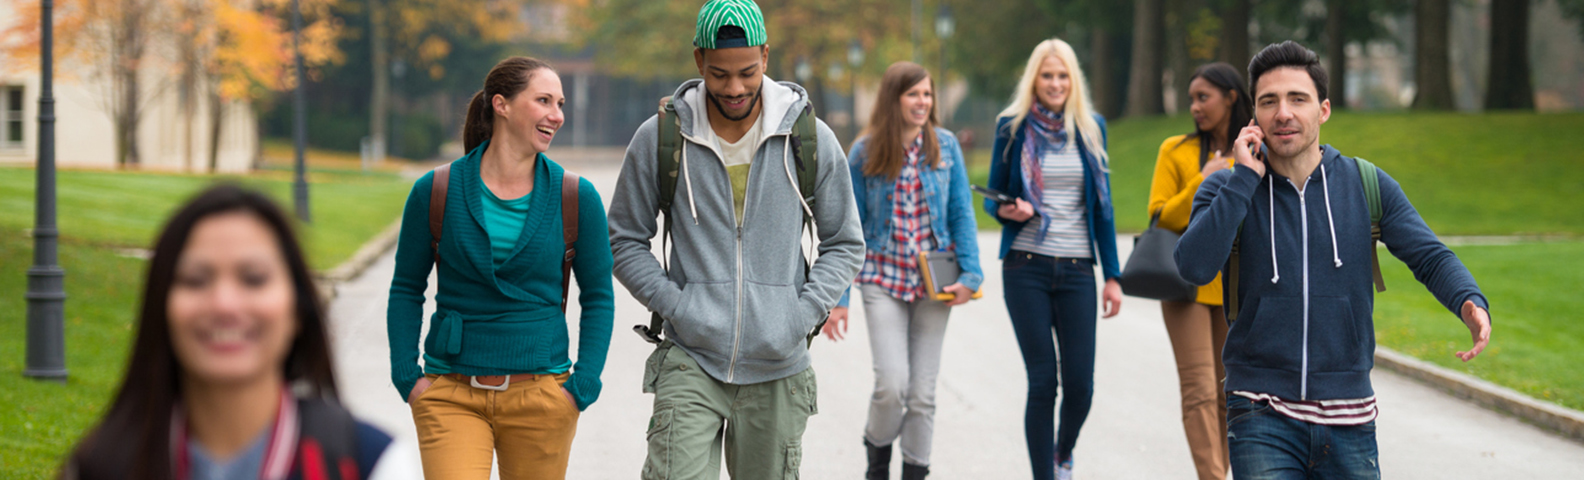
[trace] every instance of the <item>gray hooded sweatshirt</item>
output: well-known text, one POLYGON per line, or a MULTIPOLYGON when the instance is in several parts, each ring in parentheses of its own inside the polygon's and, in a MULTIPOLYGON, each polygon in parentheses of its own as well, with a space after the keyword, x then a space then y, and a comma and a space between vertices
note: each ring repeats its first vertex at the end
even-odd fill
POLYGON ((658 139, 657 116, 641 124, 626 152, 618 183, 610 204, 609 221, 615 277, 642 303, 665 318, 665 335, 700 364, 711 377, 732 384, 751 384, 784 378, 803 371, 811 364, 805 338, 827 315, 862 266, 865 247, 844 153, 838 140, 826 124, 817 121, 819 166, 814 206, 805 205, 798 190, 791 141, 797 115, 807 104, 807 92, 793 83, 776 83, 765 77, 761 90, 763 130, 750 165, 741 226, 737 221, 731 181, 708 120, 702 79, 685 81, 674 93, 682 141, 678 182, 671 207, 672 236, 668 275, 652 251, 652 240, 662 234, 656 177, 658 139), (812 213, 818 256, 806 278, 802 220, 806 210, 812 213))

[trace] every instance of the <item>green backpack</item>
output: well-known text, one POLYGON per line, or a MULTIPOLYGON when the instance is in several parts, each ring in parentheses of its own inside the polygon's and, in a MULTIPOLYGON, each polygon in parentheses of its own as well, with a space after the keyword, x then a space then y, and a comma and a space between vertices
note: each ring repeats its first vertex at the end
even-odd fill
MULTIPOLYGON (((681 167, 681 158, 684 142, 673 97, 668 96, 660 99, 658 113, 657 184, 659 188, 659 209, 663 217, 663 225, 661 257, 664 268, 669 272, 667 246, 672 224, 671 208, 681 167)), ((796 119, 791 140, 800 195, 811 211, 816 205, 815 187, 818 176, 818 138, 812 104, 806 104, 796 119)), ((663 341, 663 318, 656 312, 652 312, 650 325, 636 325, 632 328, 648 342, 657 344, 663 341)), ((812 218, 804 211, 803 216, 803 228, 812 229, 812 218)), ((824 325, 824 319, 807 337, 810 343, 824 325)), ((806 277, 810 266, 805 264, 804 268, 806 277)))
MULTIPOLYGON (((1380 198, 1378 168, 1370 162, 1362 158, 1355 157, 1360 174, 1370 214, 1371 228, 1371 249, 1373 272, 1373 282, 1377 291, 1383 293, 1386 289, 1379 262, 1377 245, 1381 236, 1380 221, 1383 215, 1380 198)), ((1239 241, 1235 239, 1233 244, 1224 278, 1224 287, 1226 295, 1225 313, 1228 323, 1235 321, 1239 312, 1238 284, 1239 280, 1239 241)))

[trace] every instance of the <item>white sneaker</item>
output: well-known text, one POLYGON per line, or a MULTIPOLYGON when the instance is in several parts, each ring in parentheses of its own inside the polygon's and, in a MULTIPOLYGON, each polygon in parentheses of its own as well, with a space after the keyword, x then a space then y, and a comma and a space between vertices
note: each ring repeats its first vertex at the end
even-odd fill
POLYGON ((1057 480, 1073 480, 1073 462, 1069 459, 1058 464, 1056 472, 1056 476, 1057 480))

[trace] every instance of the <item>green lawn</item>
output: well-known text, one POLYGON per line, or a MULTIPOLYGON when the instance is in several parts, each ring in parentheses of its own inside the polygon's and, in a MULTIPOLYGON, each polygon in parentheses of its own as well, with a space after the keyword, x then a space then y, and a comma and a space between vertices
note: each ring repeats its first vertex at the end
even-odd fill
MULTIPOLYGON (((236 181, 269 192, 289 211, 291 207, 291 183, 289 174, 264 174, 247 177, 208 176, 96 171, 61 171, 58 183, 59 224, 64 242, 76 242, 105 247, 146 248, 165 219, 179 203, 216 180, 236 181)), ((317 269, 328 269, 350 256, 361 244, 399 217, 411 183, 392 173, 357 174, 345 173, 316 173, 310 176, 310 201, 313 224, 302 228, 303 241, 307 244, 311 265, 317 269)), ((0 168, 0 231, 18 232, 34 227, 35 171, 30 168, 0 168)))
MULTIPOLYGON (((1584 216, 1572 205, 1584 197, 1584 134, 1584 114, 1338 113, 1322 128, 1321 142, 1332 144, 1345 154, 1369 159, 1397 180, 1431 227, 1443 235, 1584 234, 1584 216)), ((1182 116, 1119 120, 1109 125, 1109 153, 1118 231, 1141 232, 1147 225, 1148 191, 1159 146, 1164 139, 1191 129, 1191 120, 1182 116)), ((974 181, 982 185, 988 175, 989 149, 972 152, 974 181)), ((982 215, 980 228, 995 228, 996 222, 982 215)))
MULTIPOLYGON (((0 418, 0 478, 49 478, 67 449, 97 419, 122 375, 131 340, 131 330, 144 275, 144 261, 121 255, 123 249, 148 247, 158 229, 177 204, 218 179, 236 181, 268 192, 290 210, 290 172, 261 172, 244 178, 101 171, 62 171, 58 177, 59 221, 62 235, 60 264, 66 269, 66 349, 70 380, 64 384, 33 381, 23 378, 26 327, 25 272, 31 264, 32 240, 23 231, 33 226, 34 172, 31 168, 0 168, 0 273, 0 330, 0 382, 0 409, 9 413, 0 418)), ((348 258, 359 246, 399 217, 412 182, 388 171, 369 174, 332 168, 310 174, 310 198, 314 223, 301 229, 314 269, 325 270, 348 258)))
POLYGON ((1456 351, 1469 349, 1472 343, 1468 329, 1449 311, 1442 307, 1401 262, 1382 250, 1382 267, 1389 290, 1378 294, 1375 312, 1377 340, 1380 344, 1451 369, 1471 374, 1535 397, 1575 409, 1584 409, 1584 346, 1584 323, 1576 321, 1584 307, 1584 297, 1577 295, 1584 287, 1584 242, 1534 243, 1506 246, 1461 246, 1454 249, 1476 278, 1491 303, 1492 335, 1488 350, 1467 364, 1453 356, 1456 351))

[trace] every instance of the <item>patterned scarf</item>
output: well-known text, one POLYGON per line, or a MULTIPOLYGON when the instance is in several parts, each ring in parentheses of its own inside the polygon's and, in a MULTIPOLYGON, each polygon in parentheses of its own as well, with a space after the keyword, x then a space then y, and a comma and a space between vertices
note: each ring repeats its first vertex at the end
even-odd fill
MULTIPOLYGON (((1035 101, 1024 121, 1024 138, 1021 163, 1024 185, 1025 199, 1034 205, 1037 214, 1042 208, 1044 183, 1041 159, 1046 153, 1058 152, 1066 146, 1068 136, 1064 130, 1065 125, 1061 113, 1053 112, 1035 101)), ((1049 215, 1040 214, 1040 228, 1036 233, 1035 242, 1043 242, 1050 223, 1049 215)))

